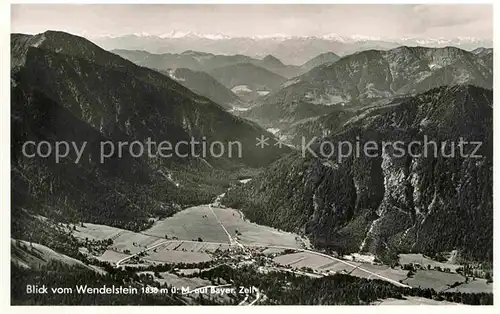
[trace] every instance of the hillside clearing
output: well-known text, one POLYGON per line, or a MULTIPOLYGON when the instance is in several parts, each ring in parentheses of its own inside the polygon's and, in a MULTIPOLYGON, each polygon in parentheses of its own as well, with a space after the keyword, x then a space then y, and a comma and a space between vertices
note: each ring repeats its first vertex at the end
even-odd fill
POLYGON ((424 289, 429 288, 439 291, 448 290, 449 286, 457 282, 464 282, 465 278, 461 275, 454 273, 447 273, 439 271, 431 270, 418 270, 412 277, 405 280, 403 282, 413 287, 419 287, 424 289))

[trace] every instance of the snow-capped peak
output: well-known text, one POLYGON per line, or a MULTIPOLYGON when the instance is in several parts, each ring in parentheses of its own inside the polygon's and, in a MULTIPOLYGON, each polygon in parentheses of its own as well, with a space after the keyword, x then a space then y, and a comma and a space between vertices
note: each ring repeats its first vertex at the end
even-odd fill
MULTIPOLYGON (((180 31, 175 29, 169 32, 161 34, 153 34, 146 32, 133 33, 132 35, 142 37, 154 37, 162 39, 203 39, 216 41, 219 40, 226 40, 235 38, 239 39, 262 40, 270 40, 283 41, 296 39, 297 40, 320 39, 330 41, 334 41, 347 44, 370 41, 385 41, 397 43, 404 45, 438 45, 442 46, 449 45, 475 44, 483 46, 492 46, 492 40, 470 37, 457 37, 453 38, 435 37, 420 37, 416 36, 394 37, 380 37, 357 34, 351 35, 341 35, 333 33, 315 36, 304 36, 290 35, 279 33, 275 33, 252 36, 233 36, 220 33, 200 33, 189 31, 180 31)), ((95 38, 115 38, 127 35, 96 35, 88 37, 95 38)))
POLYGON ((423 37, 403 37, 398 40, 393 38, 390 40, 397 41, 402 41, 400 42, 410 41, 417 42, 415 43, 424 45, 428 44, 452 44, 469 43, 486 42, 489 40, 472 37, 457 37, 453 38, 435 37, 421 38, 423 37))
POLYGON ((205 38, 215 40, 217 40, 228 39, 232 37, 230 37, 220 33, 215 33, 217 34, 206 34, 202 35, 204 39, 205 38))
POLYGON ((164 38, 180 38, 188 36, 193 33, 189 31, 188 32, 184 32, 176 30, 172 30, 172 31, 160 35, 157 37, 164 38))
POLYGON ((133 35, 140 37, 148 37, 152 36, 152 34, 145 32, 142 32, 138 33, 134 33, 133 35))
POLYGON ((320 37, 323 39, 328 40, 332 40, 341 42, 345 42, 345 38, 344 37, 334 33, 330 34, 327 34, 320 37))
POLYGON ((332 34, 327 34, 320 37, 321 39, 328 40, 336 41, 344 43, 350 43, 364 41, 378 41, 382 39, 379 37, 370 36, 357 34, 346 36, 339 35, 335 33, 330 33, 332 34))
POLYGON ((188 31, 187 32, 175 30, 170 31, 172 32, 165 33, 158 36, 158 37, 163 38, 169 38, 173 39, 178 38, 188 38, 186 37, 205 39, 216 40, 229 39, 230 37, 220 33, 210 34, 205 34, 188 31))
POLYGON ((293 37, 285 34, 277 33, 275 34, 257 35, 249 37, 252 39, 258 39, 256 40, 263 39, 289 39, 293 37))

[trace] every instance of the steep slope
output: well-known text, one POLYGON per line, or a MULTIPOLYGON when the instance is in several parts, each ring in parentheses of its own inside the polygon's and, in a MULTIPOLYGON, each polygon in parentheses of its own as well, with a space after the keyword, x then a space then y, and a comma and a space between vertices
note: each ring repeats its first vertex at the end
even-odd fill
POLYGON ((479 58, 479 62, 485 67, 489 68, 493 68, 493 48, 479 48, 472 51, 471 52, 477 56, 479 58))
POLYGON ((492 69, 479 64, 474 54, 454 47, 438 48, 408 47, 404 46, 386 51, 371 50, 358 53, 345 57, 334 63, 318 67, 296 79, 291 80, 284 84, 284 88, 268 96, 267 102, 274 102, 280 100, 302 100, 312 102, 316 100, 337 98, 340 100, 329 102, 332 104, 363 99, 422 92, 427 88, 426 84, 432 84, 436 87, 442 85, 471 83, 486 88, 491 88, 492 69))
POLYGON ((287 79, 267 70, 250 63, 241 63, 218 68, 216 68, 208 73, 239 96, 241 96, 252 99, 267 95, 270 92, 275 89, 287 79))
MULTIPOLYGON (((259 112, 274 111, 271 107, 283 108, 316 105, 341 106, 364 106, 378 99, 404 95, 413 95, 436 87, 457 84, 470 84, 486 88, 492 88, 492 63, 472 53, 454 47, 438 48, 408 47, 404 46, 387 51, 371 50, 362 52, 347 56, 333 63, 321 65, 302 75, 286 82, 277 90, 267 96, 263 101, 265 107, 259 112)), ((248 117, 258 121, 262 118, 280 120, 281 116, 261 116, 257 113, 248 112, 248 117)))
POLYGON ((197 94, 204 96, 227 109, 231 109, 233 105, 237 105, 242 102, 235 94, 207 73, 200 71, 195 71, 185 68, 179 68, 160 72, 167 75, 173 79, 197 94))
POLYGON ((326 63, 331 63, 335 62, 340 59, 340 56, 332 52, 325 52, 313 58, 305 63, 301 66, 301 70, 303 73, 307 72, 316 67, 322 65, 326 63))
MULTIPOLYGON (((278 134, 282 138, 283 138, 289 143, 300 148, 303 138, 308 140, 316 136, 326 136, 337 132, 343 128, 345 124, 349 122, 351 118, 354 118, 358 116, 365 115, 374 110, 378 110, 387 106, 393 106, 404 100, 404 98, 387 98, 372 102, 372 103, 361 108, 355 107, 354 108, 341 106, 339 107, 326 107, 328 113, 321 115, 299 120, 296 119, 294 123, 288 124, 284 123, 278 134)), ((314 106, 317 108, 321 108, 323 106, 314 106)))
MULTIPOLYGON (((477 260, 492 260, 493 218, 492 195, 492 146, 493 142, 492 91, 472 86, 438 87, 393 106, 381 107, 351 119, 339 130, 324 138, 319 138, 310 145, 306 145, 304 155, 300 152, 288 155, 274 163, 259 177, 255 178, 244 186, 231 190, 223 201, 226 205, 241 208, 250 220, 291 231, 300 231, 310 236, 314 245, 344 252, 368 251, 382 255, 388 252, 410 251, 431 254, 442 251, 460 250, 464 257, 477 260), (475 154, 482 157, 461 157, 459 146, 449 147, 453 141, 457 146, 461 137, 467 142, 478 141, 484 143, 475 154), (348 154, 348 147, 341 150, 347 157, 340 158, 338 142, 349 141, 354 149, 359 142, 361 149, 359 154, 348 154), (364 153, 363 149, 368 141, 376 141, 377 148, 364 153), (403 149, 403 155, 392 145, 382 149, 383 142, 395 143, 401 141, 398 146, 403 149), (425 137, 439 144, 436 155, 432 144, 425 145, 425 137), (440 152, 441 144, 446 141, 444 153, 440 152), (412 141, 419 141, 420 145, 410 145, 412 141), (452 149, 456 156, 450 156, 452 149)), ((477 145, 463 145, 464 154, 471 154, 477 145)))
POLYGON ((11 38, 12 55, 11 92, 11 141, 12 193, 13 215, 24 209, 58 220, 98 222, 139 231, 150 223, 150 217, 169 215, 185 206, 209 202, 216 195, 222 191, 239 167, 260 167, 275 159, 286 150, 259 148, 255 146, 255 138, 267 133, 259 127, 244 120, 233 116, 207 98, 198 95, 164 75, 149 69, 143 68, 104 50, 83 38, 60 32, 50 31, 33 36, 13 34, 11 38), (219 141, 226 144, 226 152, 220 158, 205 152, 201 144, 192 149, 186 144, 170 157, 159 156, 154 144, 151 157, 147 150, 141 154, 126 148, 120 152, 117 148, 119 142, 131 143, 135 141, 145 144, 149 138, 152 143, 167 141, 173 146, 183 141, 190 142, 192 138, 199 143, 219 141), (38 143, 44 140, 53 144, 57 141, 75 142, 80 148, 86 141, 87 145, 78 163, 74 151, 58 162, 52 158, 28 157, 21 153, 23 144, 30 140, 38 143), (111 141, 116 149, 105 162, 101 162, 101 143, 111 141), (228 156, 229 141, 240 141, 242 156, 236 151, 228 156))

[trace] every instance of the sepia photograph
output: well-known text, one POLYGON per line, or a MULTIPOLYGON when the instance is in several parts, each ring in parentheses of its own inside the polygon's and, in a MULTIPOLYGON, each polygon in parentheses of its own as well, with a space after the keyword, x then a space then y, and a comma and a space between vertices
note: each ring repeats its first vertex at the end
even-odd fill
POLYGON ((392 305, 462 307, 468 312, 494 304, 493 93, 493 3, 351 4, 332 3, 312 4, 226 4, 11 3, 10 10, 10 107, 5 129, 10 141, 5 185, 10 187, 10 213, 3 219, 10 230, 9 279, 10 306, 72 305, 239 306, 357 305, 363 308, 392 305))

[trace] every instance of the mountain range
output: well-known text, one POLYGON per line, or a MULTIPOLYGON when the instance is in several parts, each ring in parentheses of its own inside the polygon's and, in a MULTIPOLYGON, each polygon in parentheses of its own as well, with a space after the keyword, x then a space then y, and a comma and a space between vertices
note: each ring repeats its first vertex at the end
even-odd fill
MULTIPOLYGON (((313 38, 234 38, 172 34, 160 37, 139 35, 105 39, 126 49, 150 49, 159 53, 124 49, 107 51, 87 39, 62 32, 48 31, 37 35, 11 34, 11 142, 12 238, 38 243, 73 257, 78 254, 76 240, 38 217, 42 216, 60 222, 90 222, 139 231, 151 226, 155 219, 172 215, 186 207, 210 203, 220 194, 224 205, 239 209, 251 221, 308 236, 315 248, 340 253, 372 253, 383 260, 402 252, 422 253, 432 256, 439 252, 458 250, 465 260, 492 261, 493 223, 492 177, 493 117, 493 49, 479 48, 469 51, 454 47, 435 48, 400 46, 379 39, 313 38), (227 143, 238 140, 243 148, 243 156, 211 156, 189 155, 188 148, 180 150, 189 157, 136 156, 131 150, 115 152, 104 162, 99 162, 102 142, 187 142, 191 140, 227 143), (89 144, 81 159, 73 152, 60 162, 48 158, 24 156, 22 149, 26 141, 63 141, 89 144), (412 148, 410 143, 427 137, 438 143, 458 143, 461 139, 482 143, 477 156, 422 156, 423 147, 412 148), (398 158, 390 148, 377 149, 376 157, 350 154, 340 159, 340 150, 331 150, 324 156, 324 144, 344 142, 364 144, 400 141, 408 153, 398 158), (300 136, 305 136, 311 150, 273 145, 264 148, 256 147, 256 139, 265 135, 273 142, 275 136, 263 128, 275 128, 293 144, 301 144, 300 136), (259 105, 235 116, 227 109, 253 101, 259 105), (245 50, 247 54, 220 55, 221 46, 228 51, 245 50), (245 184, 234 183, 249 173, 258 174, 245 184), (368 47, 380 48, 357 51, 368 47), (219 52, 201 52, 212 49, 219 52)), ((460 146, 450 149, 457 154, 460 146)))
POLYGON ((211 77, 217 80, 246 102, 251 102, 266 95, 275 89, 288 78, 304 73, 316 66, 323 63, 336 61, 339 57, 333 53, 324 53, 314 58, 301 66, 294 66, 286 65, 272 55, 268 55, 261 59, 257 59, 242 55, 218 55, 194 51, 185 51, 179 54, 154 54, 144 51, 117 49, 113 52, 139 65, 159 70, 164 73, 170 73, 179 69, 186 75, 188 70, 193 70, 189 73, 190 79, 184 83, 187 87, 198 93, 226 106, 236 101, 228 96, 227 92, 216 86, 211 77), (196 81, 195 86, 191 86, 189 81, 196 81))
POLYGON ((469 84, 491 89, 493 84, 492 49, 487 49, 470 52, 454 47, 439 48, 409 47, 403 46, 389 50, 369 50, 346 56, 335 62, 323 64, 304 74, 286 81, 277 89, 262 99, 262 105, 245 112, 245 116, 269 126, 277 127, 315 116, 314 110, 307 109, 316 105, 322 108, 328 105, 330 112, 342 108, 356 108, 366 106, 379 100, 424 92, 435 87, 460 84, 469 84))
POLYGON ((368 49, 391 49, 402 45, 409 46, 422 46, 437 47, 454 46, 469 50, 481 47, 492 48, 492 41, 474 38, 454 38, 450 39, 440 38, 381 38, 362 36, 341 36, 334 34, 329 34, 322 36, 292 36, 274 35, 247 37, 233 37, 222 34, 200 34, 188 32, 173 32, 166 34, 155 35, 142 33, 119 36, 102 36, 91 38, 94 42, 106 49, 114 49, 145 50, 156 53, 180 53, 187 50, 194 50, 208 53, 233 55, 241 54, 259 58, 268 55, 272 55, 283 61, 285 64, 300 65, 326 51, 330 51, 342 56, 368 49))

